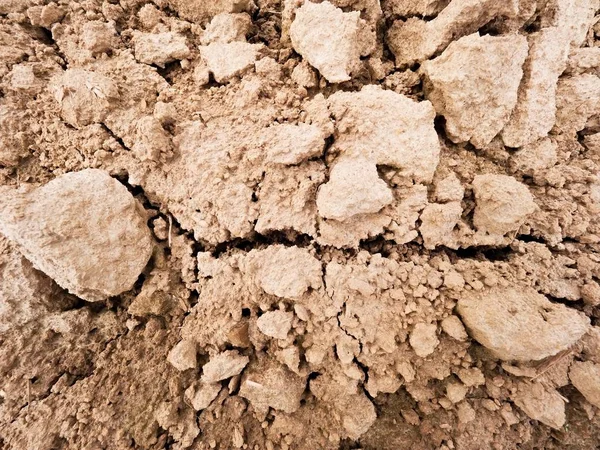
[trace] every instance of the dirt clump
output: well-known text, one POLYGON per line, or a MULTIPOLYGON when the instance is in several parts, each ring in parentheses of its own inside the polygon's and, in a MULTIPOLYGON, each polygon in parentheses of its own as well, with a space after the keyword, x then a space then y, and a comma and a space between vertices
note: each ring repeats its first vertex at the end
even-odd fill
POLYGON ((487 0, 27 0, 0 2, 0 380, 0 449, 138 449, 364 450, 593 449, 600 447, 600 43, 600 5, 597 0, 530 0, 502 2, 487 0))

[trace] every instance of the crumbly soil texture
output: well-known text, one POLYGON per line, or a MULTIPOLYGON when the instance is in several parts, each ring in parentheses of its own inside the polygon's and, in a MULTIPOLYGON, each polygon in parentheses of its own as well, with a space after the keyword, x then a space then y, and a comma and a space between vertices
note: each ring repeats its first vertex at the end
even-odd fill
POLYGON ((593 0, 0 0, 0 450, 248 449, 253 450, 515 450, 600 449, 600 3, 593 0))

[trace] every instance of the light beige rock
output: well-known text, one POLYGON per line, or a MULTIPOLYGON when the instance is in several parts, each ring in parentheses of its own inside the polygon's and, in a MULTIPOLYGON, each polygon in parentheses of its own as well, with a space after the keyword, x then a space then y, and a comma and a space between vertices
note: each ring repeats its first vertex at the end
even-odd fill
POLYGON ((320 216, 325 218, 344 221, 354 216, 362 214, 376 213, 394 200, 392 192, 385 182, 379 177, 375 163, 365 158, 345 157, 337 160, 330 172, 330 177, 328 182, 320 187, 317 196, 317 205, 320 216))
POLYGON ((527 175, 531 176, 537 171, 549 168, 553 166, 557 163, 557 144, 549 138, 544 138, 526 145, 517 151, 511 158, 511 166, 515 169, 522 172, 527 175))
POLYGON ((249 33, 252 23, 250 16, 246 13, 229 14, 225 13, 221 13, 214 17, 204 31, 201 40, 201 45, 208 45, 214 42, 223 43, 227 43, 235 41, 246 41, 246 34, 249 33))
POLYGON ((135 56, 139 62, 147 64, 155 64, 161 67, 170 62, 187 58, 191 55, 190 51, 187 45, 185 36, 174 32, 152 33, 148 33, 136 32, 133 39, 135 56))
POLYGON ((418 323, 415 326, 409 336, 409 343, 417 355, 423 358, 433 353, 439 342, 439 341, 436 335, 437 328, 435 324, 418 323))
POLYGON ((589 402, 600 409, 600 364, 597 364, 591 361, 574 361, 570 367, 569 376, 571 382, 586 399, 589 402))
POLYGON ((473 222, 477 230, 493 234, 503 235, 510 232, 518 230, 528 216, 535 211, 536 205, 531 194, 526 186, 510 176, 502 175, 486 174, 476 176, 472 183, 476 201, 476 205, 473 222))
POLYGON ((306 61, 302 61, 301 63, 296 66, 292 72, 291 79, 297 84, 302 87, 307 88, 311 88, 317 86, 317 79, 316 74, 314 70, 306 61))
POLYGON ((199 383, 199 386, 193 385, 191 386, 185 391, 184 395, 186 399, 197 412, 207 408, 217 396, 222 388, 221 384, 217 383, 211 384, 199 383))
POLYGON ((443 331, 451 337, 456 340, 463 342, 467 340, 468 336, 464 326, 459 318, 454 315, 452 315, 442 320, 441 325, 443 331))
POLYGON ((480 292, 465 293, 457 303, 457 310, 472 337, 489 350, 497 357, 504 360, 535 361, 554 355, 569 347, 585 334, 589 327, 589 319, 577 311, 560 304, 553 303, 533 289, 524 287, 514 288, 502 288, 498 287, 480 292))
POLYGON ((238 351, 232 350, 228 350, 211 357, 208 363, 207 363, 202 367, 203 373, 201 379, 203 383, 209 384, 218 382, 232 377, 241 373, 243 369, 247 366, 249 359, 247 356, 240 355, 238 351))
POLYGON ((453 172, 441 180, 436 182, 434 194, 436 201, 441 203, 457 201, 459 202, 463 199, 465 190, 461 182, 454 172, 453 172))
POLYGON ((435 112, 429 101, 416 102, 403 95, 372 85, 366 85, 358 92, 337 92, 328 98, 329 108, 336 121, 336 139, 333 146, 347 156, 362 156, 373 160, 379 165, 387 165, 400 169, 401 174, 418 182, 431 182, 439 160, 440 145, 433 123, 435 112))
POLYGON ((546 425, 555 429, 561 429, 566 422, 564 401, 562 396, 554 389, 545 387, 540 383, 535 382, 531 383, 519 383, 518 387, 518 391, 512 398, 515 404, 525 412, 531 419, 539 421, 546 425))
POLYGON ((600 78, 592 74, 583 74, 570 77, 566 77, 559 79, 556 93, 556 117, 555 130, 564 133, 574 133, 584 129, 587 121, 590 117, 598 113, 600 106, 600 78))
POLYGON ((17 192, 7 187, 0 198, 0 232, 18 244, 20 251, 40 270, 45 273, 70 292, 88 301, 99 301, 122 293, 132 288, 150 258, 153 248, 151 234, 140 206, 123 185, 103 171, 95 169, 87 169, 82 171, 65 174, 40 187, 17 192))
POLYGON ((258 56, 259 50, 263 48, 263 44, 252 44, 245 42, 236 42, 226 43, 212 43, 206 46, 200 46, 200 52, 202 57, 205 62, 208 69, 213 75, 216 81, 220 83, 224 83, 235 77, 240 75, 253 66, 258 56))
POLYGON ((360 49, 358 41, 361 21, 359 12, 355 11, 346 13, 327 1, 318 4, 308 1, 296 10, 296 15, 290 27, 290 37, 294 49, 324 76, 329 82, 336 83, 347 81, 351 79, 351 75, 360 65, 360 49))
POLYGON ((508 123, 501 134, 504 144, 509 147, 519 148, 546 136, 554 125, 556 116, 556 88, 559 75, 564 71, 568 54, 569 45, 564 33, 557 28, 547 28, 528 36, 529 48, 529 54, 523 67, 524 75, 519 88, 517 103, 508 123))
POLYGON ((295 374, 279 363, 273 360, 267 359, 263 359, 251 367, 245 375, 240 388, 239 395, 247 399, 256 411, 266 413, 269 407, 288 413, 294 413, 300 406, 300 401, 306 385, 306 379, 295 374))
POLYGON ((196 345, 193 341, 187 340, 182 340, 172 348, 168 355, 167 359, 171 365, 181 372, 189 369, 193 369, 197 367, 196 345))
POLYGON ((599 6, 598 0, 550 0, 546 2, 545 7, 540 16, 540 24, 542 28, 553 27, 557 27, 564 33, 568 43, 574 48, 580 47, 584 42, 587 35, 588 31, 593 23, 595 13, 599 6))
POLYGON ((357 379, 351 378, 347 375, 334 370, 332 373, 326 373, 310 381, 310 390, 317 399, 330 406, 332 414, 340 423, 339 430, 347 437, 356 440, 366 433, 377 418, 377 414, 374 405, 366 395, 359 384, 357 379))
POLYGON ((505 2, 496 2, 492 0, 453 0, 434 20, 427 21, 413 16, 404 22, 400 20, 395 21, 388 31, 386 40, 396 59, 396 66, 403 66, 410 65, 428 59, 435 54, 444 50, 453 40, 473 33, 496 17, 515 15, 518 11, 517 2, 513 0, 505 2))
POLYGON ((84 23, 82 31, 82 38, 83 47, 89 50, 93 53, 101 53, 112 49, 116 42, 116 31, 113 24, 100 21, 92 21, 84 23))
POLYGON ((286 339, 287 336, 291 328, 293 319, 293 313, 284 311, 268 311, 260 316, 257 321, 257 327, 265 335, 278 339, 286 339))
POLYGON ((63 294, 61 288, 48 277, 42 273, 34 269, 31 263, 17 250, 17 246, 0 234, 0 285, 0 333, 5 333, 10 330, 20 327, 33 320, 66 309, 71 306, 74 302, 67 294, 63 294))
POLYGON ((453 403, 458 403, 462 401, 465 397, 468 391, 468 387, 459 382, 449 382, 446 386, 446 394, 449 400, 453 403))
POLYGON ((67 69, 63 74, 53 79, 50 86, 54 96, 61 108, 61 116, 69 124, 77 128, 83 127, 91 124, 103 122, 107 115, 118 101, 119 97, 118 88, 113 81, 101 74, 83 69, 67 69))
MULTIPOLYGON (((275 164, 294 165, 298 164, 308 159, 321 156, 323 154, 325 143, 321 130, 317 126, 302 123, 296 124, 278 124, 265 128, 259 139, 258 148, 262 151, 260 152, 267 162, 275 164)), ((252 161, 252 155, 248 158, 252 161)))
POLYGON ((421 69, 425 79, 424 86, 427 99, 431 101, 437 113, 446 119, 445 127, 449 138, 455 142, 471 142, 476 148, 484 148, 500 132, 509 119, 517 100, 517 93, 523 73, 522 66, 527 56, 528 47, 526 38, 517 34, 498 36, 480 36, 476 33, 452 42, 440 57, 424 62, 421 69))
POLYGON ((431 203, 424 209, 420 216, 421 224, 419 231, 422 235, 425 248, 432 249, 439 245, 447 245, 453 243, 452 232, 461 218, 463 209, 460 202, 450 202, 445 204, 431 203))
POLYGON ((254 274, 257 284, 267 293, 278 297, 292 299, 301 297, 309 288, 317 289, 322 286, 322 267, 320 261, 310 254, 307 249, 294 246, 288 247, 281 245, 273 245, 263 250, 254 250, 249 253, 249 273, 254 274))
POLYGON ((597 70, 600 66, 600 47, 585 47, 583 48, 573 49, 570 54, 567 63, 567 67, 565 70, 564 74, 579 74, 590 71, 590 72, 598 74, 597 70))

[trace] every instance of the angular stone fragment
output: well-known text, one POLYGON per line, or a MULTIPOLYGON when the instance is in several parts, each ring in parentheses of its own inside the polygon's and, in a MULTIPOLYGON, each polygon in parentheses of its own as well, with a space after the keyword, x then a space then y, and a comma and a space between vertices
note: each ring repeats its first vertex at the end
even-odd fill
POLYGON ((516 1, 499 2, 492 0, 453 0, 434 20, 427 21, 413 16, 404 22, 400 20, 395 21, 388 31, 386 40, 396 59, 396 66, 402 66, 409 65, 426 60, 435 54, 444 50, 455 39, 473 33, 496 17, 515 15, 518 10, 516 1))
POLYGON ((100 21, 91 21, 85 23, 83 27, 81 41, 82 39, 83 47, 89 50, 93 53, 99 53, 106 52, 114 47, 116 38, 116 31, 113 24, 100 21))
POLYGON ((565 35, 566 41, 573 48, 580 47, 584 42, 588 32, 594 21, 594 15, 599 6, 598 0, 550 0, 546 2, 544 10, 540 13, 540 24, 542 28, 555 27, 559 28, 565 35))
POLYGON ((489 350, 497 357, 504 360, 535 361, 554 355, 569 347, 585 334, 589 327, 589 319, 577 311, 560 304, 553 303, 532 288, 501 288, 497 287, 481 292, 473 292, 466 294, 458 301, 457 310, 472 337, 489 350))
POLYGON ((55 280, 58 284, 72 293, 88 301, 100 301, 131 289, 150 258, 152 251, 152 238, 140 206, 123 185, 103 171, 94 169, 88 169, 62 175, 43 186, 25 191, 14 191, 5 189, 0 199, 0 232, 19 245, 20 251, 40 270, 55 280))
POLYGON ((199 48, 202 57, 206 64, 208 69, 213 75, 217 82, 223 83, 241 74, 253 66, 258 56, 258 51, 264 46, 261 44, 252 44, 245 42, 236 42, 226 43, 213 43, 199 48))
POLYGON ((576 361, 571 364, 569 375, 571 382, 586 399, 589 402, 600 409, 600 364, 597 364, 591 361, 576 361))
POLYGON ((214 17, 204 31, 201 40, 202 45, 208 45, 214 42, 227 43, 235 41, 246 41, 246 35, 250 30, 252 23, 250 16, 245 13, 232 14, 222 13, 214 17))
POLYGON ((394 200, 392 192, 385 182, 379 177, 375 163, 364 158, 340 158, 331 170, 329 182, 320 187, 317 196, 317 207, 321 217, 343 221, 360 214, 376 213, 394 200))
POLYGON ((147 64, 155 64, 161 67, 172 61, 184 59, 190 56, 190 51, 187 46, 185 36, 174 32, 152 33, 144 33, 138 32, 134 34, 134 45, 135 57, 139 62, 147 64))
POLYGON ((566 420, 565 413, 565 409, 563 397, 554 389, 545 387, 540 383, 535 382, 533 383, 519 383, 518 387, 518 391, 512 398, 515 404, 525 412, 531 419, 539 421, 546 425, 555 429, 562 428, 566 420))
POLYGON ((557 144, 549 138, 544 138, 526 145, 513 154, 511 158, 511 166, 515 169, 527 175, 531 176, 537 171, 549 168, 557 163, 557 144))
POLYGON ((436 333, 437 328, 435 324, 418 323, 415 326, 409 337, 409 343, 417 355, 424 358, 434 352, 435 349, 439 343, 436 333))
POLYGON ((248 256, 250 260, 250 269, 255 275, 258 285, 269 294, 284 298, 294 299, 300 297, 310 288, 318 289, 322 284, 322 269, 320 261, 310 254, 308 250, 294 246, 288 247, 281 245, 273 245, 263 250, 251 251, 248 256))
POLYGON ((199 383, 199 386, 191 385, 185 392, 185 397, 196 411, 200 411, 207 408, 217 396, 222 388, 221 384, 217 383, 211 384, 199 383))
POLYGON ((460 181, 454 172, 452 172, 443 179, 435 183, 435 188, 434 195, 436 200, 442 203, 446 202, 459 201, 459 203, 463 199, 465 190, 460 181))
POLYGON ((567 61, 567 67, 564 74, 580 74, 600 67, 600 47, 585 47, 572 50, 567 61))
POLYGON ((462 401, 465 397, 468 391, 468 387, 459 382, 454 383, 448 383, 446 387, 446 394, 449 400, 453 403, 458 403, 462 401))
POLYGON ((21 326, 33 320, 71 307, 75 301, 66 294, 48 277, 33 268, 32 264, 17 250, 17 246, 1 235, 0 237, 0 334, 21 326))
POLYGON ((425 248, 432 249, 439 245, 444 245, 451 242, 451 234, 461 217, 463 209, 460 202, 451 202, 444 204, 431 203, 422 212, 420 217, 422 222, 419 230, 423 238, 425 248))
POLYGON ((296 11, 296 16, 290 28, 290 36, 294 49, 301 55, 330 82, 337 83, 351 80, 351 74, 360 64, 360 49, 358 44, 360 24, 360 13, 356 11, 346 13, 327 1, 318 4, 308 1, 296 11))
POLYGON ((366 85, 358 92, 337 92, 328 98, 329 108, 336 121, 337 132, 334 146, 345 155, 366 157, 375 161, 377 165, 387 165, 400 169, 402 175, 413 178, 418 182, 430 182, 439 161, 440 144, 434 126, 435 111, 429 101, 416 102, 403 95, 372 85, 366 85))
POLYGON ((167 359, 177 370, 182 371, 197 368, 196 346, 194 342, 189 340, 182 340, 172 348, 168 355, 167 359))
POLYGON ((300 163, 307 159, 314 157, 321 156, 323 152, 325 144, 324 138, 320 129, 316 126, 302 123, 296 124, 286 124, 277 124, 264 129, 260 137, 258 145, 264 155, 265 161, 276 164, 294 165, 300 163))
POLYGON ((535 211, 536 205, 531 194, 526 186, 510 176, 502 175, 486 174, 476 176, 472 183, 476 201, 476 205, 473 222, 477 230, 493 234, 503 235, 509 232, 518 230, 528 216, 535 211))
POLYGON ((51 84, 51 88, 57 101, 60 105, 62 118, 71 125, 77 128, 83 127, 95 123, 101 123, 117 101, 119 97, 118 88, 113 81, 101 74, 81 69, 67 69, 64 73, 53 80, 51 84))
POLYGON ((269 407, 288 413, 292 413, 300 408, 300 401, 306 385, 306 379, 295 374, 279 363, 273 360, 267 359, 263 359, 253 366, 252 366, 244 377, 240 388, 239 395, 249 400, 254 409, 260 413, 267 411, 269 407))
POLYGON ((215 383, 232 377, 241 373, 248 363, 250 359, 246 356, 240 355, 238 351, 233 350, 229 350, 218 354, 210 358, 209 362, 205 364, 202 368, 203 369, 202 382, 208 384, 215 383))
POLYGON ((547 28, 528 36, 529 48, 529 54, 523 67, 524 75, 519 88, 517 103, 509 121, 501 134, 504 144, 509 147, 517 148, 533 142, 547 135, 554 125, 556 112, 556 89, 558 78, 565 68, 569 45, 563 32, 556 28, 547 28))
POLYGON ((501 36, 480 36, 476 33, 462 38, 450 44, 440 57, 422 64, 422 71, 425 77, 425 88, 427 99, 431 101, 437 113, 445 117, 448 136, 455 142, 464 142, 469 141, 477 148, 486 147, 502 129, 509 119, 517 100, 517 93, 523 73, 522 67, 528 52, 527 38, 517 34, 501 36))
POLYGON ((557 106, 555 129, 564 133, 573 133, 581 131, 585 128, 587 120, 592 116, 598 113, 600 106, 600 78, 592 74, 584 74, 571 77, 567 77, 559 79, 557 87, 556 98, 556 108, 557 106))
POLYGON ((257 321, 257 327, 265 335, 278 339, 285 339, 291 328, 293 319, 293 313, 282 311, 269 311, 260 316, 257 321))
POLYGON ((442 320, 441 324, 442 330, 452 338, 462 342, 467 340, 468 336, 464 326, 458 317, 454 315, 452 315, 442 320))

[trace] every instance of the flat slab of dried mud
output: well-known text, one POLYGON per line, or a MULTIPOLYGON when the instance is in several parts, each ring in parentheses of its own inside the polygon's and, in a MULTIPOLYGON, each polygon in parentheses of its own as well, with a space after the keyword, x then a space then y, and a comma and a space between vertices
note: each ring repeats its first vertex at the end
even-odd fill
POLYGON ((0 450, 111 449, 389 450, 596 449, 600 446, 600 9, 599 0, 0 0, 0 450))

